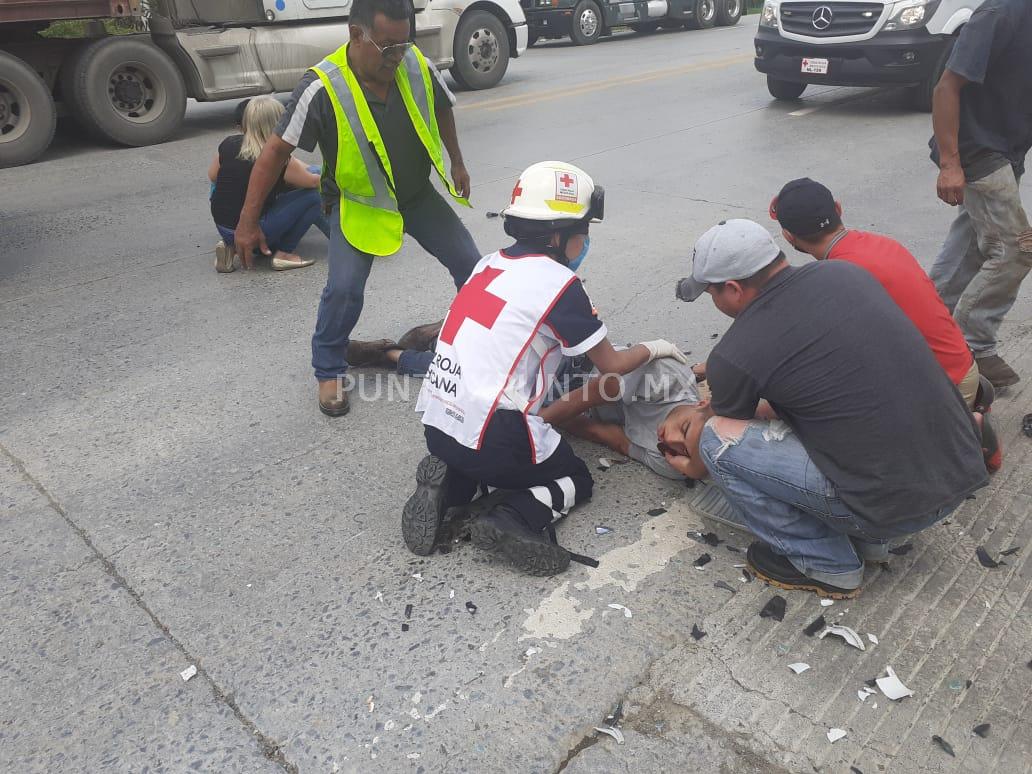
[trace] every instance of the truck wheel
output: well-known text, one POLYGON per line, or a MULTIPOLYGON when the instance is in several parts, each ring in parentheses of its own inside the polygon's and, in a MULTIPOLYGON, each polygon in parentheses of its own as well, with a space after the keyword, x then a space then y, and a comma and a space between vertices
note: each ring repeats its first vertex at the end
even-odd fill
POLYGON ((737 24, 741 17, 742 13, 742 0, 717 0, 716 17, 716 24, 719 26, 733 26, 737 24))
POLYGON ((807 84, 800 82, 788 81, 774 78, 768 75, 767 78, 767 85, 769 93, 776 99, 781 100, 795 100, 799 98, 806 89, 807 84))
POLYGON ((955 42, 955 37, 947 43, 947 44, 927 80, 911 88, 909 96, 912 106, 917 110, 923 112, 931 112, 934 91, 945 69, 955 42))
POLYGON ((451 74, 462 88, 473 90, 491 88, 503 78, 509 64, 510 54, 508 34, 502 22, 495 16, 487 11, 477 10, 463 17, 456 31, 453 52, 455 63, 451 69, 451 74))
POLYGON ((56 109, 50 90, 37 73, 23 60, 0 51, 0 168, 16 166, 29 163, 37 159, 49 146, 56 130, 56 109))
POLYGON ((74 59, 66 64, 62 77, 62 93, 74 116, 85 129, 99 138, 130 146, 142 146, 164 142, 181 126, 186 106, 186 91, 183 79, 173 62, 166 54, 150 42, 135 36, 102 38, 83 47, 74 59))
POLYGON ((598 5, 592 0, 581 0, 574 8, 571 23, 571 39, 577 45, 588 45, 596 43, 602 35, 603 29, 602 13, 598 5))
POLYGON ((716 22, 716 11, 717 3, 721 0, 696 0, 695 6, 690 16, 685 19, 685 26, 690 29, 703 29, 712 28, 716 22))

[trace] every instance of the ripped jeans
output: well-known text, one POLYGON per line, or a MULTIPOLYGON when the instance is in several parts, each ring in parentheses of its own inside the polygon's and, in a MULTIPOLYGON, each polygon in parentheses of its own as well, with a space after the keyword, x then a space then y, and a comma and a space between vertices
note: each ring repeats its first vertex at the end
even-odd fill
POLYGON ((954 316, 975 356, 984 357, 996 354, 997 334, 1001 322, 1014 303, 1022 282, 1032 266, 1032 228, 1022 204, 1017 178, 1012 167, 1008 164, 987 176, 967 183, 964 190, 964 203, 951 227, 943 247, 930 272, 930 276, 945 304, 954 316))
POLYGON ((885 559, 888 555, 889 541, 862 538, 863 526, 838 497, 834 484, 819 471, 794 433, 781 421, 750 420, 739 437, 721 438, 713 424, 721 418, 712 418, 705 426, 700 438, 700 453, 715 485, 723 492, 743 526, 786 558, 801 572, 812 579, 846 589, 858 588, 863 578, 863 559, 885 559))

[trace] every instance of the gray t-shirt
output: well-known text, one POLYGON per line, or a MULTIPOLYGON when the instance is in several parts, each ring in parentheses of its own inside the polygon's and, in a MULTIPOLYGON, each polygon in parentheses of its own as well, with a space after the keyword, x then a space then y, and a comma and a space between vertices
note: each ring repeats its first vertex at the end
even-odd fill
MULTIPOLYGON (((311 153, 318 144, 324 161, 321 188, 323 201, 336 206, 340 194, 335 178, 338 132, 332 104, 322 80, 310 69, 299 82, 275 131, 286 142, 311 153)), ((399 208, 403 209, 421 195, 430 184, 431 161, 411 121, 396 85, 392 84, 385 102, 362 87, 370 111, 382 137, 392 169, 399 208)), ((455 105, 455 98, 432 63, 428 62, 433 78, 436 104, 455 105)), ((378 170, 372 170, 371 174, 383 174, 378 170)))
MULTIPOLYGON (((970 82, 961 92, 961 106, 958 140, 961 163, 968 181, 978 180, 1010 163, 1019 177, 1024 171, 1024 160, 1032 144, 1032 2, 1028 0, 987 0, 974 13, 959 35, 946 67, 970 82)), ((933 160, 938 163, 938 149, 933 137, 930 141, 933 160)))
POLYGON ((834 484, 842 501, 864 522, 871 537, 891 537, 927 527, 927 518, 988 483, 977 430, 966 404, 917 329, 869 272, 845 261, 824 261, 780 271, 735 321, 710 354, 706 366, 715 414, 740 419, 752 418, 762 397, 797 434, 817 468, 834 484))

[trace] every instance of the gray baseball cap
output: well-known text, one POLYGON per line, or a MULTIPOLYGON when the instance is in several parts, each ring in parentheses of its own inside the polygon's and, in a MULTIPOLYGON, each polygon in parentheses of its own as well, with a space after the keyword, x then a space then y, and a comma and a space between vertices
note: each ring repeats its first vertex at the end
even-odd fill
POLYGON ((706 291, 710 284, 748 278, 773 262, 782 253, 771 235, 762 225, 748 219, 731 219, 721 222, 704 233, 695 244, 692 263, 692 276, 679 280, 676 290, 677 299, 684 301, 693 301, 706 291))

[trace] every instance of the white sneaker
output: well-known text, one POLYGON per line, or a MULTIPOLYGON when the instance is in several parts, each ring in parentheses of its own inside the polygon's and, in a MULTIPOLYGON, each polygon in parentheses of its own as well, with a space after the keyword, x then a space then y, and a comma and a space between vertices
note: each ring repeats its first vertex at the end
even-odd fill
POLYGON ((235 271, 234 260, 234 252, 225 244, 223 240, 219 240, 216 244, 215 249, 215 270, 220 273, 229 273, 235 271))

